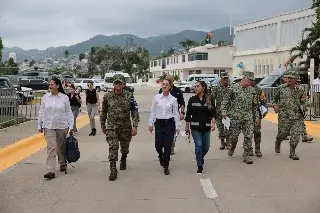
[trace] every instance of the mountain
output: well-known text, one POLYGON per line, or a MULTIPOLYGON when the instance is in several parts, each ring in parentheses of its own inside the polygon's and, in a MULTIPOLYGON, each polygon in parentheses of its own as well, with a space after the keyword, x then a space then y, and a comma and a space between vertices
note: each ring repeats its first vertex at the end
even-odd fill
MULTIPOLYGON (((23 61, 24 59, 40 61, 45 58, 58 58, 63 56, 66 49, 68 49, 71 54, 79 54, 88 51, 91 47, 96 46, 102 46, 106 45, 115 46, 123 46, 127 37, 132 37, 136 45, 140 45, 148 49, 152 56, 159 56, 162 51, 166 52, 171 48, 178 49, 182 47, 178 44, 186 38, 191 40, 200 41, 204 40, 207 32, 201 31, 189 30, 185 30, 178 33, 166 34, 144 38, 139 37, 131 34, 125 34, 108 36, 102 35, 98 35, 88 40, 71 46, 51 47, 44 50, 30 49, 32 50, 24 50, 18 47, 8 48, 4 47, 3 54, 3 59, 8 60, 9 52, 15 52, 17 55, 17 61, 23 61)), ((214 35, 211 42, 214 44, 219 40, 223 40, 228 44, 232 44, 232 37, 229 32, 229 27, 224 27, 226 28, 217 29, 210 32, 214 35)))

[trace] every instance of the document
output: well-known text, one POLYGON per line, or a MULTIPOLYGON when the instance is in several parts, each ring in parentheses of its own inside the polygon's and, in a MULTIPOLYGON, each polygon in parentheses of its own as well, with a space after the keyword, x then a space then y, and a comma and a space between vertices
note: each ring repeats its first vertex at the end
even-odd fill
POLYGON ((264 116, 268 111, 268 110, 264 105, 260 105, 259 110, 260 108, 261 115, 264 116))
POLYGON ((227 130, 229 130, 230 126, 230 123, 231 121, 229 117, 225 117, 227 118, 223 118, 222 121, 222 122, 227 130))

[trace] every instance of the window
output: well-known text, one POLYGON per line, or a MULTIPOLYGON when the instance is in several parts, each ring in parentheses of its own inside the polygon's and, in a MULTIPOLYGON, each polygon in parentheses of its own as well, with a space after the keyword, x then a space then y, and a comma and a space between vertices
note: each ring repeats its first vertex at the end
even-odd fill
POLYGON ((185 55, 182 55, 182 62, 185 62, 185 55))
POLYGON ((279 68, 281 68, 281 64, 279 64, 279 68))
POLYGON ((113 83, 113 77, 106 77, 105 79, 105 83, 113 83))
POLYGON ((214 74, 218 74, 219 76, 219 70, 214 70, 214 74))
POLYGON ((83 80, 83 83, 88 83, 90 81, 88 80, 83 80))
POLYGON ((254 72, 257 73, 258 67, 259 66, 255 65, 254 72))
POLYGON ((178 60, 178 55, 176 58, 176 62, 179 63, 178 60))
POLYGON ((202 70, 196 70, 196 74, 201 74, 202 72, 202 70))
POLYGON ((263 74, 265 74, 266 70, 265 71, 266 66, 264 64, 263 67, 263 74))
POLYGON ((271 73, 270 72, 270 65, 267 65, 267 74, 271 73))
POLYGON ((167 65, 169 65, 169 58, 167 58, 167 65))
POLYGON ((151 62, 151 67, 153 67, 153 62, 151 62))
POLYGON ((190 70, 189 73, 189 75, 195 74, 195 71, 194 70, 190 70))
POLYGON ((195 53, 190 53, 192 54, 188 54, 188 61, 194 61, 195 59, 195 53))
POLYGON ((176 57, 174 57, 174 65, 176 62, 176 57))
POLYGON ((208 60, 208 53, 193 53, 195 58, 194 60, 208 60))
POLYGON ((158 66, 161 66, 161 60, 158 61, 158 66))
POLYGON ((154 61, 154 67, 158 66, 157 65, 157 61, 154 61))
POLYGON ((162 69, 165 69, 166 67, 166 59, 163 59, 162 62, 162 69))

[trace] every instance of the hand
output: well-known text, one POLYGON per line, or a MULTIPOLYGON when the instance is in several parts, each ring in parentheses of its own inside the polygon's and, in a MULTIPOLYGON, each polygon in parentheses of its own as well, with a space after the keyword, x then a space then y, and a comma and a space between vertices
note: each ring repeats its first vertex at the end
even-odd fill
POLYGON ((105 134, 107 134, 107 129, 102 129, 103 134, 107 135, 105 134))
POLYGON ((178 129, 176 129, 175 134, 179 134, 180 132, 180 130, 178 129))
POLYGON ((184 118, 184 114, 182 113, 180 113, 180 120, 183 120, 184 118))
POLYGON ((261 123, 261 121, 259 117, 256 118, 256 123, 259 124, 261 123))
POLYGON ((69 135, 72 136, 73 134, 73 130, 71 128, 69 131, 69 135))
POLYGON ((149 126, 149 132, 153 134, 153 126, 149 126))
POLYGON ((273 107, 273 108, 276 114, 277 113, 279 112, 279 107, 280 106, 276 105, 274 106, 273 107))
POLYGON ((101 111, 101 107, 99 106, 98 105, 97 109, 100 114, 101 111))
POLYGON ((138 128, 134 127, 132 129, 132 136, 136 136, 137 134, 137 129, 138 128))
POLYGON ((215 131, 216 127, 215 123, 216 124, 217 123, 213 122, 211 124, 211 131, 215 131))
POLYGON ((185 129, 185 133, 188 137, 190 134, 190 129, 185 129))

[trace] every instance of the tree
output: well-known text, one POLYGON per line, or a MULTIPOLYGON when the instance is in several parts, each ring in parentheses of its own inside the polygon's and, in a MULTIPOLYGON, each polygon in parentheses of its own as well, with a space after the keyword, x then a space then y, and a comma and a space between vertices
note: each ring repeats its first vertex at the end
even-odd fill
POLYGON ((18 65, 14 62, 13 58, 10 57, 8 61, 5 64, 6 70, 5 68, 5 73, 11 75, 17 75, 19 71, 18 65))
POLYGON ((189 49, 194 47, 197 46, 198 43, 196 41, 185 38, 185 40, 180 42, 179 44, 186 50, 184 51, 189 51, 189 49))
POLYGON ((312 23, 312 27, 308 28, 305 29, 302 34, 302 38, 300 42, 296 46, 291 49, 291 56, 289 60, 287 61, 286 65, 291 64, 291 66, 295 59, 300 58, 301 60, 298 64, 299 69, 303 71, 307 71, 310 67, 310 63, 311 59, 314 59, 315 71, 315 76, 316 78, 319 74, 320 62, 319 54, 320 56, 320 0, 313 0, 312 9, 315 9, 316 15, 316 22, 312 23), (304 56, 306 56, 306 59, 304 59, 304 56))
POLYGON ((27 63, 28 61, 28 59, 24 59, 24 62, 27 63))
POLYGON ((70 54, 69 50, 65 50, 64 54, 65 58, 67 58, 71 55, 70 54))
POLYGON ((83 53, 79 54, 79 59, 80 63, 84 58, 85 60, 85 55, 86 54, 83 53))
POLYGON ((29 64, 29 68, 30 67, 34 66, 36 62, 34 61, 36 60, 31 60, 29 64))
POLYGON ((2 63, 2 51, 4 47, 3 46, 2 39, 0 36, 0 63, 2 63))

